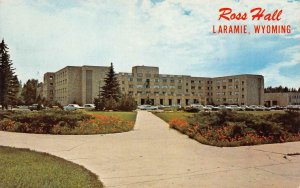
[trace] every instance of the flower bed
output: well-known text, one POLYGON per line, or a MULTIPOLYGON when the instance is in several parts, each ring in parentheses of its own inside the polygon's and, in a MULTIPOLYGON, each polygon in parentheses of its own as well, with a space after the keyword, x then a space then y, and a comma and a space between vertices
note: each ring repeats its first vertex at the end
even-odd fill
POLYGON ((80 111, 72 111, 50 110, 45 111, 37 112, 5 112, 0 115, 0 130, 4 131, 21 132, 27 133, 48 134, 102 134, 123 132, 132 130, 135 122, 122 120, 118 117, 112 117, 104 116, 99 114, 95 115, 91 115, 80 111))
POLYGON ((300 141, 300 112, 288 112, 284 114, 274 114, 261 116, 257 116, 249 114, 242 114, 233 112, 223 111, 216 113, 202 113, 196 114, 188 119, 179 118, 175 118, 169 121, 170 127, 176 129, 181 132, 198 141, 205 144, 223 147, 224 146, 233 146, 252 145, 263 144, 278 143, 296 141, 300 141))

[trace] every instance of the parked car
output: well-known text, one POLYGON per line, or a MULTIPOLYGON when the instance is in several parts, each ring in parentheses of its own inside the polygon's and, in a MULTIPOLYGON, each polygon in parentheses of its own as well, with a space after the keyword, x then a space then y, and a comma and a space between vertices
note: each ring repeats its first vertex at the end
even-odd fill
POLYGON ((87 110, 94 110, 95 109, 95 105, 93 104, 87 104, 83 105, 83 108, 87 110))
POLYGON ((158 110, 158 106, 146 105, 141 105, 137 107, 138 109, 143 110, 158 110))
POLYGON ((28 109, 32 111, 35 110, 42 110, 46 108, 44 107, 43 104, 38 105, 40 104, 34 104, 28 107, 28 109))
POLYGON ((289 110, 300 110, 300 105, 290 105, 286 106, 286 109, 289 110))
POLYGON ((249 106, 247 106, 249 107, 245 109, 248 111, 256 111, 256 110, 258 106, 256 105, 251 105, 249 106))
POLYGON ((205 111, 210 111, 215 107, 212 105, 206 105, 204 108, 205 111))
POLYGON ((234 111, 235 109, 235 111, 239 110, 239 107, 236 105, 230 105, 226 106, 226 109, 229 110, 234 111))
POLYGON ((77 104, 70 104, 68 105, 63 107, 64 110, 69 111, 81 109, 85 109, 77 104))
POLYGON ((271 106, 270 109, 273 110, 283 110, 285 108, 278 105, 273 105, 275 106, 271 106))
POLYGON ((191 104, 190 106, 191 108, 195 108, 199 110, 204 110, 204 106, 199 104, 191 104))

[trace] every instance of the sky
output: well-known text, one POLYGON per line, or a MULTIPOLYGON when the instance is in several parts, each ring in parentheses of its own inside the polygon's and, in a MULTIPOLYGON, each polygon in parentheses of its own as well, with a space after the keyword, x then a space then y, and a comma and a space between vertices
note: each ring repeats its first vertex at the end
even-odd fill
POLYGON ((209 77, 243 74, 262 74, 265 78, 265 86, 277 86, 300 87, 300 19, 299 14, 300 0, 192 0, 57 0, 53 1, 41 0, 0 0, 0 38, 4 39, 9 48, 10 55, 19 78, 24 82, 31 78, 37 78, 41 81, 45 72, 54 72, 66 66, 80 66, 84 65, 109 66, 112 61, 117 72, 131 72, 131 67, 136 65, 159 66, 160 73, 209 77), (250 26, 256 24, 267 24, 292 25, 292 34, 212 34, 212 25, 233 24, 246 24, 250 26), (277 22, 255 21, 249 19, 245 21, 233 21, 219 20, 219 8, 230 7, 236 12, 249 12, 251 8, 260 7, 265 8, 267 12, 272 12, 278 9, 283 9, 281 20, 277 22))

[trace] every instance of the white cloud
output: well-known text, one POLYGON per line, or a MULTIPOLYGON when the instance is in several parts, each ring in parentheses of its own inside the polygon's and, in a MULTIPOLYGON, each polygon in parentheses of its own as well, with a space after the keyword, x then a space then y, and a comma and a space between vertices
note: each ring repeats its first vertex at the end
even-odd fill
POLYGON ((280 85, 284 86, 288 85, 292 87, 298 88, 300 85, 300 74, 296 75, 283 75, 281 72, 282 69, 287 68, 291 68, 300 67, 300 53, 299 55, 300 49, 300 45, 283 50, 281 55, 290 57, 288 61, 285 61, 270 65, 258 72, 263 75, 264 75, 265 79, 266 82, 271 84, 274 85, 280 85))
MULTIPOLYGON (((193 65, 209 64, 215 59, 226 59, 229 52, 226 46, 227 36, 211 35, 211 28, 213 24, 221 24, 218 20, 218 9, 227 6, 231 7, 235 10, 247 11, 251 8, 258 6, 265 7, 271 10, 282 7, 284 11, 283 20, 279 23, 288 23, 294 26, 295 31, 299 32, 300 21, 295 15, 299 8, 299 2, 288 3, 287 1, 259 0, 237 2, 233 0, 220 0, 216 1, 206 0, 197 1, 193 0, 168 0, 153 4, 150 0, 126 1, 115 0, 91 1, 78 1, 73 7, 54 5, 52 1, 35 1, 31 3, 27 1, 15 0, 6 1, 0 0, 0 37, 4 37, 9 46, 14 65, 23 80, 33 77, 41 76, 48 71, 55 71, 67 65, 81 65, 85 64, 96 65, 108 65, 111 61, 115 63, 116 71, 130 71, 132 65, 154 65, 160 67, 161 72, 177 74, 188 74, 187 70, 193 65), (190 11, 190 16, 184 15, 184 11, 190 11)), ((262 36, 248 36, 254 39, 262 36)), ((213 61, 222 64, 227 62, 213 61)), ((215 64, 216 70, 219 65, 215 64)), ((264 47, 266 45, 257 43, 264 47)))

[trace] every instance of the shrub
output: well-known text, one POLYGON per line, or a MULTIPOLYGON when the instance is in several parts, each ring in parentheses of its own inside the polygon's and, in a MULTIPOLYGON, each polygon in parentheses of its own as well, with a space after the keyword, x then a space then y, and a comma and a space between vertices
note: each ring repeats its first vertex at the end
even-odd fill
POLYGON ((136 102, 132 96, 130 95, 123 95, 120 101, 118 106, 118 110, 125 111, 131 111, 135 110, 137 106, 136 102))
POLYGON ((79 111, 73 111, 51 110, 52 111, 30 112, 16 112, 9 115, 9 117, 2 120, 0 120, 0 130, 6 131, 10 131, 30 133, 63 134, 90 134, 111 133, 128 131, 133 128, 133 122, 125 121, 120 119, 116 117, 109 117, 98 115, 93 116, 79 111))
POLYGON ((229 111, 221 111, 219 112, 201 112, 193 115, 187 120, 175 118, 170 121, 170 127, 176 129, 192 138, 197 140, 201 143, 218 146, 234 146, 247 145, 262 144, 283 142, 290 141, 300 141, 300 112, 288 112, 284 114, 277 114, 257 116, 249 114, 246 114, 229 111))
POLYGON ((195 113, 201 111, 197 108, 189 107, 187 107, 183 110, 187 112, 195 113))

